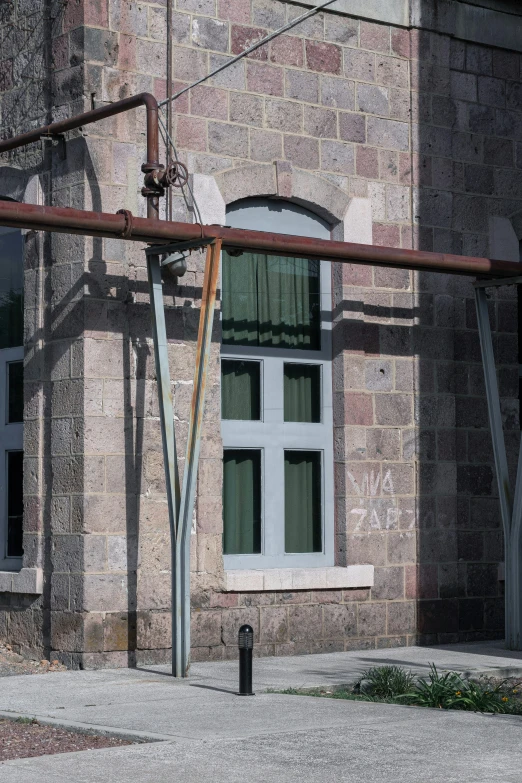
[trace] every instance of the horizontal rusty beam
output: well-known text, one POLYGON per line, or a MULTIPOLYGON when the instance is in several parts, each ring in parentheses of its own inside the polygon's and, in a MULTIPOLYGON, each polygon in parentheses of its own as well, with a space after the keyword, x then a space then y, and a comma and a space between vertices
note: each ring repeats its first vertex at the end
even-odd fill
POLYGON ((193 241, 200 238, 221 239, 224 249, 237 249, 268 254, 320 259, 333 261, 475 276, 490 276, 501 278, 520 275, 520 266, 517 262, 404 249, 349 243, 305 237, 229 228, 221 226, 162 221, 131 216, 129 212, 125 214, 114 214, 86 211, 63 207, 40 206, 0 200, 0 225, 36 230, 111 238, 121 238, 153 244, 193 241))

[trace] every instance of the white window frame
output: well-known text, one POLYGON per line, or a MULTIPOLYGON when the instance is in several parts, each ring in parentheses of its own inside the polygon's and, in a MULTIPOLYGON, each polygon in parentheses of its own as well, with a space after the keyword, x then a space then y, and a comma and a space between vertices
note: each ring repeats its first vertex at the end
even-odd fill
MULTIPOLYGON (((262 554, 244 555, 224 555, 224 570, 280 568, 310 568, 334 565, 334 486, 332 364, 332 299, 331 266, 328 262, 320 262, 321 350, 306 350, 222 345, 221 358, 261 362, 261 383, 262 421, 221 420, 223 449, 261 449, 261 478, 262 554), (323 547, 320 553, 284 553, 284 450, 320 451, 322 455, 322 527, 323 547), (284 422, 284 367, 285 363, 321 365, 321 423, 284 422)), ((246 207, 245 214, 235 212, 227 216, 227 223, 237 227, 330 238, 329 230, 311 218, 297 220, 298 225, 286 222, 285 215, 268 216, 271 228, 266 227, 267 215, 262 212, 252 225, 252 208, 246 207)), ((284 209, 285 202, 276 202, 284 209)))
POLYGON ((13 362, 24 361, 24 348, 20 347, 0 349, 0 571, 19 571, 22 567, 22 557, 7 557, 8 515, 8 491, 7 474, 8 470, 7 455, 9 451, 23 451, 23 422, 8 423, 8 365, 13 362))

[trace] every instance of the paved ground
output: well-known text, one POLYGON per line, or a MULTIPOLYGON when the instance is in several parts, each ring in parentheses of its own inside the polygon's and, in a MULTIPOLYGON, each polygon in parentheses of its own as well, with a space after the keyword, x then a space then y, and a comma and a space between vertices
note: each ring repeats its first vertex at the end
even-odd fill
POLYGON ((197 664, 189 681, 177 682, 168 677, 164 666, 149 669, 53 673, 44 678, 14 677, 3 679, 0 690, 0 711, 35 716, 68 725, 75 724, 161 740, 157 743, 8 762, 0 765, 1 783, 41 783, 42 779, 60 783, 98 783, 103 780, 145 783, 197 782, 207 779, 215 783, 291 781, 366 783, 520 783, 522 762, 522 717, 490 716, 265 693, 267 688, 339 684, 355 678, 366 666, 392 661, 423 672, 433 660, 439 668, 522 675, 522 654, 506 653, 499 644, 483 646, 469 645, 439 648, 412 648, 254 661, 256 698, 235 697, 237 662, 197 664))

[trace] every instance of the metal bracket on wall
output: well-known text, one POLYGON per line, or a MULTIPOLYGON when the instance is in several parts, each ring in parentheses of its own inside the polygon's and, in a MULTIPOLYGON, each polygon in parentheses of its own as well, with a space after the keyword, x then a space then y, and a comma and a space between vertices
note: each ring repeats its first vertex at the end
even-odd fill
POLYGON ((145 252, 147 257, 154 256, 159 254, 164 255, 169 255, 182 252, 186 250, 191 250, 200 248, 202 249, 215 241, 214 238, 207 238, 203 237, 200 239, 182 242, 172 243, 164 245, 153 245, 146 248, 145 252))
POLYGON ((486 392, 496 471, 505 544, 505 582, 506 616, 505 620, 506 648, 513 650, 522 650, 522 449, 520 447, 514 497, 511 487, 502 421, 502 417, 500 401, 486 288, 514 284, 522 282, 522 277, 514 277, 501 280, 479 280, 474 283, 477 317, 485 379, 486 392))
POLYGON ((221 252, 221 239, 200 240, 195 246, 208 245, 206 257, 196 355, 196 362, 182 490, 180 491, 171 385, 168 357, 168 347, 162 285, 160 253, 173 252, 190 243, 178 243, 174 245, 149 247, 146 251, 151 304, 153 335, 167 492, 171 553, 172 599, 172 674, 176 677, 187 677, 190 661, 190 552, 191 526, 194 507, 207 376, 221 252))
POLYGON ((40 138, 43 141, 47 141, 49 140, 56 143, 59 157, 61 161, 66 160, 66 143, 64 134, 42 134, 40 138))

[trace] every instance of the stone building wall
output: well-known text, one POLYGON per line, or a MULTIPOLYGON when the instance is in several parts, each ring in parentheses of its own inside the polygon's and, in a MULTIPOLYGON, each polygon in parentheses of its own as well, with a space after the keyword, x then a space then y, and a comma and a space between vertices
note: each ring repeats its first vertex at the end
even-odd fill
MULTIPOLYGON (((335 264, 333 274, 336 509, 336 565, 375 565, 374 586, 355 589, 226 591, 221 554, 221 451, 219 417, 219 324, 216 318, 192 551, 194 659, 235 656, 237 627, 245 621, 254 625, 260 654, 283 654, 485 638, 501 635, 503 603, 498 575, 502 541, 471 283, 466 278, 335 264)), ((489 217, 515 217, 522 208, 519 178, 522 100, 519 53, 464 42, 445 34, 394 26, 323 12, 176 101, 175 136, 180 158, 227 202, 251 195, 290 197, 331 218, 335 238, 360 239, 359 218, 349 205, 370 204, 374 244, 477 255, 489 253, 489 217)), ((45 579, 43 598, 25 597, 6 616, 5 634, 15 645, 48 651, 72 665, 90 667, 170 659, 170 587, 168 530, 144 254, 134 243, 57 236, 43 241, 44 328, 38 350, 43 369, 35 377, 41 408, 26 406, 26 434, 34 417, 42 430, 37 446, 26 447, 27 460, 42 458, 37 523, 46 540, 40 556, 45 579)), ((145 90, 163 99, 166 87, 165 4, 122 0, 71 0, 53 12, 53 59, 44 77, 53 118, 145 90)), ((65 161, 54 148, 43 190, 50 202, 114 212, 123 206, 142 214, 139 167, 144 155, 144 114, 137 111, 86 128, 69 138, 65 161)), ((179 89, 303 11, 302 5, 274 0, 177 0, 173 28, 174 89, 179 89)), ((184 454, 204 259, 195 255, 179 287, 166 280, 165 297, 179 452, 184 454)), ((515 292, 504 287, 492 300, 500 383, 510 451, 516 448, 518 431, 517 314, 515 292)), ((8 80, 14 62, 3 67, 2 126, 8 136, 36 121, 28 107, 16 125, 3 120, 21 79, 8 80)), ((174 203, 174 219, 195 219, 181 196, 174 203)))

